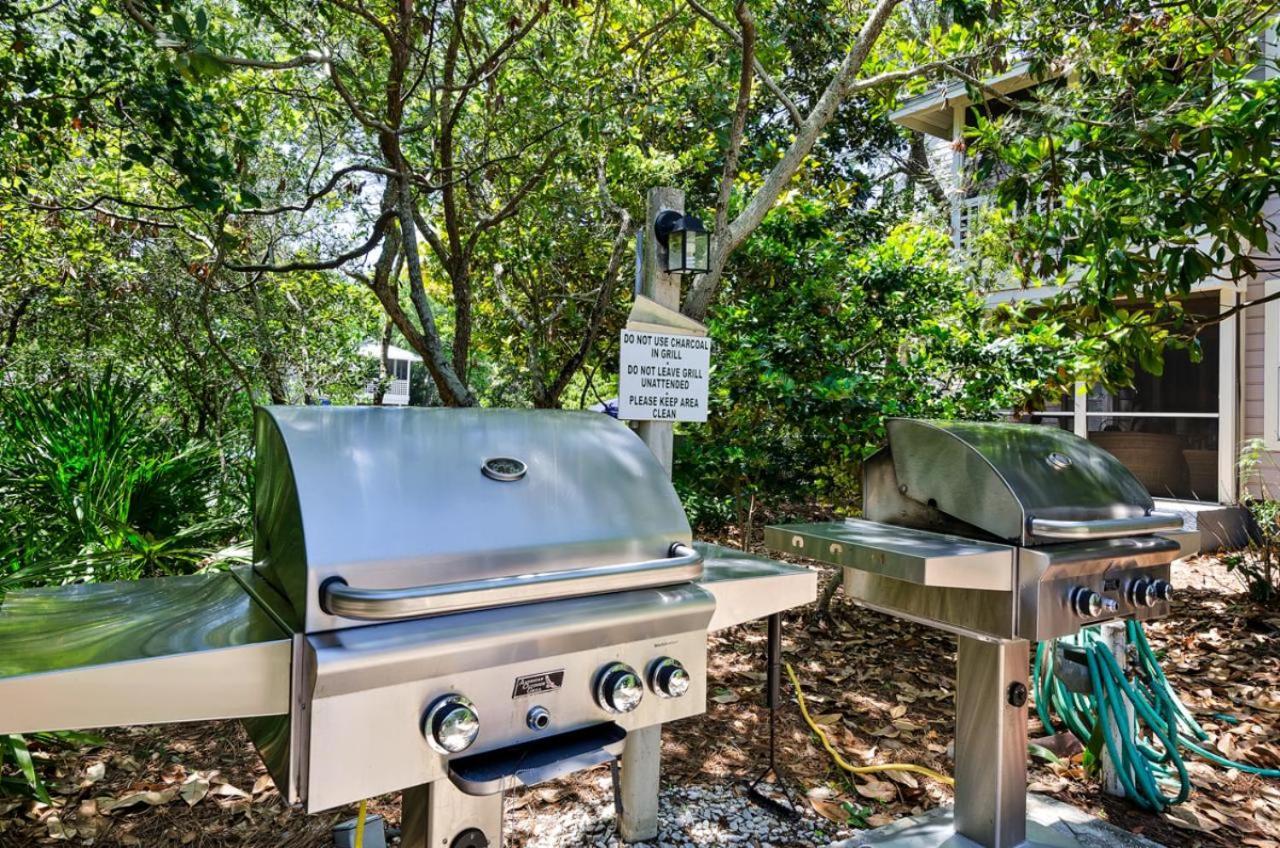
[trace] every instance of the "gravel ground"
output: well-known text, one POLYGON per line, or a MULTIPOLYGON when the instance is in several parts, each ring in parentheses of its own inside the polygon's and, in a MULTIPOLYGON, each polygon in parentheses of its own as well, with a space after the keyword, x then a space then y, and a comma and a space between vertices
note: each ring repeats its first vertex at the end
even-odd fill
MULTIPOLYGON (((635 843, 635 848, 700 848, 704 846, 740 846, 744 848, 815 848, 851 836, 853 832, 838 827, 816 815, 805 804, 799 821, 788 822, 755 805, 735 785, 716 785, 670 787, 660 792, 659 837, 655 842, 635 843)), ((505 824, 507 844, 532 848, 621 848, 625 845, 618 836, 609 775, 607 771, 593 781, 595 787, 579 790, 577 799, 539 799, 535 790, 510 800, 505 824)))

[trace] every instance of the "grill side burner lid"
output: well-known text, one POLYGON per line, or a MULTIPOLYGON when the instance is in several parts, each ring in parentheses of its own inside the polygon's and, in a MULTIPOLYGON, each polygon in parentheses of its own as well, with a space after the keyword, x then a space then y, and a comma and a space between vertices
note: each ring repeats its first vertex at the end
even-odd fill
MULTIPOLYGON (((1024 545, 1144 534, 1182 526, 1178 517, 1155 514, 1152 496, 1114 456, 1084 439, 1056 428, 1018 424, 891 419, 887 424, 893 474, 867 474, 867 501, 899 502, 898 514, 937 512, 1005 541, 1024 545), (874 491, 888 484, 898 487, 895 493, 874 491), (914 510, 902 510, 903 497, 916 505, 914 510)), ((894 520, 886 516, 878 518, 867 511, 872 520, 894 520)))
POLYGON ((399 618, 579 594, 666 585, 697 578, 702 560, 688 548, 692 533, 677 495, 651 452, 624 424, 598 413, 531 410, 409 409, 318 407, 265 407, 256 412, 255 562, 259 571, 291 601, 308 633, 399 618), (321 602, 326 582, 344 596, 342 609, 321 602))

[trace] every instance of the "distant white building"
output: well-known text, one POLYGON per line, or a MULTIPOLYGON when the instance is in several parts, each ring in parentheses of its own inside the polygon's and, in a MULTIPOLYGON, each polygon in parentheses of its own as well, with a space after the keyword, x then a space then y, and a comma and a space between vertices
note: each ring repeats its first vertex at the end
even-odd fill
MULTIPOLYGON (((420 356, 415 353, 390 344, 387 348, 387 380, 382 400, 382 405, 393 406, 407 406, 410 400, 410 376, 413 363, 422 361, 420 356)), ((376 360, 382 360, 382 345, 377 342, 368 342, 360 347, 359 352, 362 356, 376 360)), ((357 397, 357 401, 363 403, 372 403, 376 396, 379 381, 373 380, 368 383, 365 388, 357 397)))

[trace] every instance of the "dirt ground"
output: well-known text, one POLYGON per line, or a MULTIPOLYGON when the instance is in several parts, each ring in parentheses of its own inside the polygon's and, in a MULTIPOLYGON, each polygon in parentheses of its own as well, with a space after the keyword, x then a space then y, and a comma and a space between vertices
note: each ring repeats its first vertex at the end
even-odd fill
MULTIPOLYGON (((103 745, 80 750, 36 749, 37 766, 49 781, 52 804, 0 800, 0 846, 73 845, 221 848, 322 848, 331 844, 330 827, 355 813, 350 808, 310 818, 284 805, 237 722, 99 730, 103 745)), ((812 711, 846 759, 856 763, 909 761, 949 773, 953 712, 954 638, 858 608, 838 592, 826 619, 810 608, 787 615, 784 650, 800 679, 812 711)), ((1280 613, 1246 603, 1234 578, 1213 559, 1196 559, 1177 566, 1175 614, 1147 630, 1173 684, 1225 754, 1260 765, 1280 768, 1280 613)), ((1199 765, 1192 767, 1196 791, 1191 802, 1160 817, 1103 796, 1076 756, 1057 765, 1032 760, 1031 786, 1169 846, 1242 846, 1280 848, 1280 783, 1199 765)), ((715 787, 759 771, 768 758, 768 712, 763 703, 765 625, 761 623, 714 635, 710 640, 710 698, 705 715, 670 725, 664 729, 664 782, 715 787)), ((951 791, 924 777, 896 781, 883 774, 848 781, 802 724, 789 685, 779 717, 779 757, 794 788, 820 813, 847 825, 874 826, 947 802, 951 791)), ((599 775, 589 774, 509 798, 508 815, 517 818, 547 801, 571 804, 578 793, 598 793, 599 775)), ((371 809, 397 824, 399 797, 374 798, 371 809)), ((1043 735, 1033 716, 1031 736, 1043 735)))

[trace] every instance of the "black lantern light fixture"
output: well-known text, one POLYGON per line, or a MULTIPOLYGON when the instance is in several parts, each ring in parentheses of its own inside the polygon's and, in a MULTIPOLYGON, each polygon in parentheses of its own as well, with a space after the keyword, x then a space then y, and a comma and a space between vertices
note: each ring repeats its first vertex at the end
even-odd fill
POLYGON ((697 217, 666 209, 658 215, 654 222, 654 229, 657 240, 666 250, 665 270, 669 273, 704 273, 709 270, 710 248, 710 234, 697 217))

